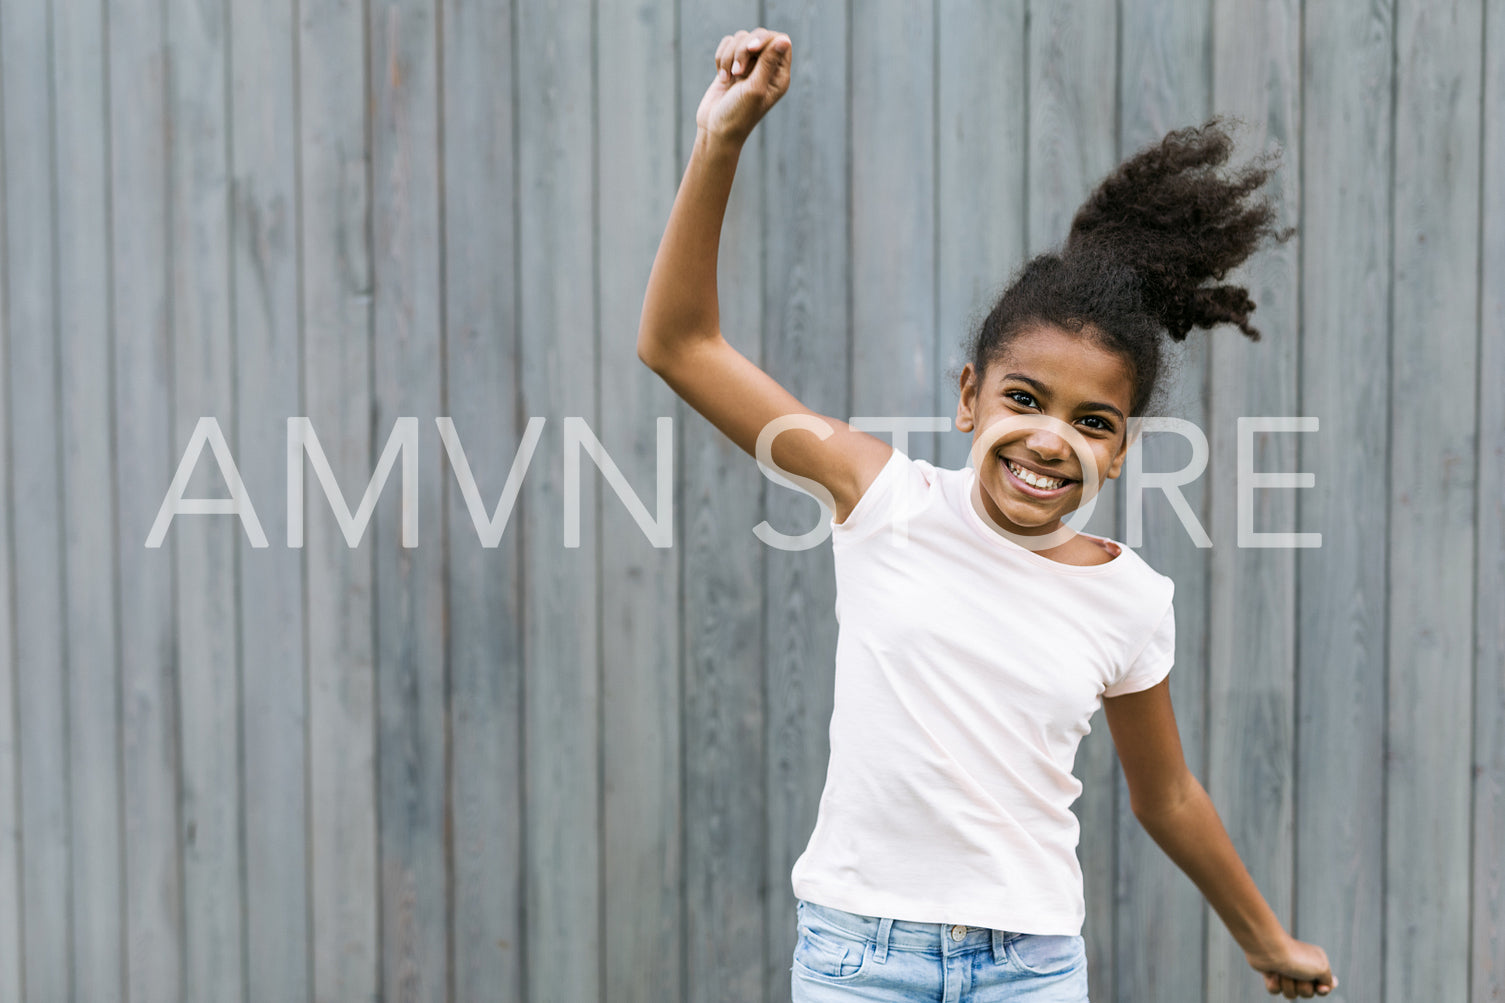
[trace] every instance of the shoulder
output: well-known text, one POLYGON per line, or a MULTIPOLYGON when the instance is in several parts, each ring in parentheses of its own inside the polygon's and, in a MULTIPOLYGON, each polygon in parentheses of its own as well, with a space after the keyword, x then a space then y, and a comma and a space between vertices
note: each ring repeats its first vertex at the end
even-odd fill
POLYGON ((1114 563, 1121 564, 1119 571, 1122 587, 1127 594, 1134 596, 1150 618, 1158 620, 1173 599, 1175 584, 1173 579, 1155 569, 1138 552, 1121 541, 1102 538, 1120 552, 1114 563))
POLYGON ((843 520, 832 519, 831 524, 840 537, 863 536, 868 531, 897 517, 915 515, 924 505, 925 498, 939 485, 942 471, 927 461, 913 458, 894 448, 886 461, 843 520))

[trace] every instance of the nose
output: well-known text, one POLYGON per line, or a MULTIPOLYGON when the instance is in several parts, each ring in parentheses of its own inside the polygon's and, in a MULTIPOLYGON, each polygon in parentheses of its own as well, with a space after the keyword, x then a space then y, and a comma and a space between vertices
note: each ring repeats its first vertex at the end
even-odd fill
POLYGON ((1026 447, 1044 460, 1065 460, 1073 455, 1072 447, 1062 436, 1048 429, 1031 429, 1025 440, 1026 447))

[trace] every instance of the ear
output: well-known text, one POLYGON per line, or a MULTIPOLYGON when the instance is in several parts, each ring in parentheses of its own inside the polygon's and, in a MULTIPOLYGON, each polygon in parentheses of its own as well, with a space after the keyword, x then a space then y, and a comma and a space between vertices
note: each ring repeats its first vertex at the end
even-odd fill
POLYGON ((977 383, 976 374, 972 363, 968 362, 964 367, 959 380, 960 393, 954 426, 957 431, 970 432, 974 427, 974 417, 973 412, 977 394, 977 383))

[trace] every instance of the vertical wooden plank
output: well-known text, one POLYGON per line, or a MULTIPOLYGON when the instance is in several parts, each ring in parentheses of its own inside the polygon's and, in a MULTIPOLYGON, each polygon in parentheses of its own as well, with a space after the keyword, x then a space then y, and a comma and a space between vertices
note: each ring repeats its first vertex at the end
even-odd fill
MULTIPOLYGON (((24 983, 22 937, 19 746, 19 721, 17 702, 19 679, 14 618, 15 577, 11 542, 16 532, 9 460, 0 463, 0 496, 4 510, 0 517, 0 1003, 21 1003, 24 983)), ((0 185, 0 367, 9 372, 11 330, 8 305, 8 219, 5 190, 0 185)), ((0 377, 0 443, 9 443, 9 381, 0 377)), ((7 153, 4 127, 0 127, 0 171, 4 171, 7 153)), ((3 78, 0 78, 0 116, 4 105, 3 78)))
MULTIPOLYGON (((1026 251, 1032 256, 1062 245, 1077 207, 1116 161, 1117 4, 1108 0, 1068 0, 1056 4, 1030 6, 1028 16, 1028 131, 1026 251)), ((1080 823, 1078 854, 1083 873, 1087 916, 1082 933, 1086 941, 1091 995, 1104 999, 1116 998, 1113 980, 1115 861, 1115 809, 1116 759, 1108 729, 1098 726, 1082 739, 1073 769, 1084 790, 1072 807, 1080 823)), ((1100 493, 1085 531, 1114 537, 1118 486, 1110 480, 1100 493)))
POLYGON ((298 204, 295 151, 297 120, 293 3, 282 1, 255 5, 233 4, 230 11, 232 160, 231 259, 234 305, 236 429, 235 456, 270 546, 257 550, 237 531, 244 749, 246 992, 251 1001, 307 1001, 310 997, 310 935, 307 906, 309 883, 305 721, 305 601, 300 554, 287 546, 285 418, 301 415, 297 238, 298 204))
MULTIPOLYGON (((683 999, 764 999, 768 885, 767 798, 764 779, 756 772, 765 761, 764 628, 763 593, 766 552, 751 530, 763 517, 763 479, 755 463, 698 414, 681 407, 683 474, 681 478, 684 694, 684 965, 683 999)), ((760 125, 742 151, 723 227, 718 258, 720 323, 728 339, 753 361, 762 362, 764 237, 763 156, 767 133, 760 125)), ((721 37, 760 24, 760 6, 753 0, 680 3, 679 128, 681 174, 695 136, 694 110, 714 74, 714 52, 721 37)))
POLYGON ((1117 9, 1109 0, 1071 0, 1065 3, 1029 8, 1027 25, 1029 53, 1028 106, 1029 135, 1027 252, 1032 255, 1061 247, 1075 212, 1088 193, 1116 163, 1117 9))
POLYGON ((373 355, 375 443, 383 444, 404 417, 418 417, 417 496, 419 537, 412 548, 401 543, 402 508, 394 495, 375 508, 373 541, 375 569, 382 996, 396 1000, 423 1001, 449 999, 448 925, 449 881, 447 862, 449 826, 446 751, 447 705, 441 473, 445 468, 440 448, 432 443, 427 418, 442 414, 441 248, 438 113, 439 36, 436 12, 423 0, 377 4, 370 12, 374 321, 373 355), (429 521, 428 546, 422 546, 424 513, 429 521))
MULTIPOLYGON (((603 993, 599 960, 601 949, 600 693, 598 485, 595 478, 581 475, 579 548, 563 547, 566 520, 561 465, 540 462, 523 485, 524 683, 526 999, 595 1001, 603 993)), ((594 4, 547 5, 522 3, 516 9, 518 95, 521 381, 524 414, 548 417, 553 433, 543 443, 545 457, 562 442, 562 420, 569 415, 600 429, 594 360, 597 354, 594 186, 595 167, 593 57, 594 4)), ((590 463, 578 454, 565 462, 590 463)))
POLYGON ((66 648, 63 630, 62 527, 58 518, 60 490, 56 295, 60 278, 55 271, 52 120, 53 108, 50 81, 50 12, 46 4, 8 5, 0 9, 0 67, 4 97, 6 230, 8 274, 7 326, 12 336, 4 379, 8 380, 12 518, 17 688, 22 938, 28 1000, 64 998, 69 990, 69 823, 66 648))
MULTIPOLYGON (((604 947, 603 982, 613 1000, 654 1001, 682 998, 682 963, 680 811, 679 615, 678 552, 652 546, 614 493, 601 486, 601 610, 603 637, 610 639, 602 680, 604 789, 602 842, 604 947)), ((675 394, 636 357, 636 334, 647 278, 678 182, 676 82, 677 11, 674 0, 600 4, 595 29, 596 177, 600 343, 596 358, 601 421, 595 433, 651 514, 675 498, 657 499, 658 416, 674 416, 675 394)), ((600 477, 592 465, 582 476, 600 477)))
MULTIPOLYGON (((308 791, 310 878, 309 926, 314 998, 322 1003, 378 999, 380 898, 377 852, 374 661, 373 545, 349 548, 321 491, 306 477, 304 574, 306 582, 308 791)), ((298 414, 308 416, 347 498, 358 498, 385 438, 373 443, 371 367, 372 270, 369 255, 370 195, 365 28, 362 9, 343 3, 299 0, 296 46, 300 214, 302 406, 298 414)))
MULTIPOLYGON (((522 829, 523 819, 521 579, 518 512, 494 550, 483 547, 466 505, 446 463, 449 637, 452 692, 454 999, 523 999, 522 829)), ((446 332, 446 416, 452 417, 489 515, 496 504, 522 434, 517 364, 517 219, 515 209, 515 55, 512 2, 480 6, 449 0, 443 5, 443 150, 444 232, 446 332)), ((433 442, 432 424, 424 417, 421 436, 433 442)), ((535 456, 539 467, 555 465, 554 457, 535 456)))
MULTIPOLYGON (((1211 551, 1208 756, 1207 787, 1243 860, 1273 911, 1290 927, 1294 862, 1295 552, 1286 548, 1241 547, 1238 535, 1240 490, 1236 477, 1224 476, 1210 481, 1211 551)), ((1255 6, 1218 0, 1214 4, 1214 108, 1243 117, 1249 127, 1236 131, 1241 160, 1277 143, 1283 150, 1283 166, 1269 186, 1284 225, 1299 220, 1300 116, 1300 3, 1291 0, 1255 6)), ((1238 470, 1238 422, 1243 417, 1298 415, 1296 366, 1300 355, 1298 299, 1300 237, 1283 245, 1264 249, 1236 272, 1257 304, 1261 343, 1252 343, 1230 327, 1211 332, 1210 470, 1238 470)), ((1268 999, 1262 978, 1249 967, 1244 952, 1209 908, 1206 998, 1244 1000, 1268 999)), ((1286 489, 1254 491, 1252 521, 1255 532, 1295 532, 1297 493, 1286 489)), ((1258 433, 1252 437, 1253 471, 1297 471, 1298 434, 1258 433)))
POLYGON ((1505 274, 1505 168, 1505 40, 1505 13, 1496 5, 1485 9, 1483 98, 1481 108, 1482 176, 1480 286, 1479 418, 1477 512, 1475 647, 1473 829, 1470 1003, 1505 999, 1505 395, 1499 392, 1501 374, 1505 374, 1505 286, 1485 278, 1505 274))
POLYGON ((1449 404, 1444 422, 1405 412, 1394 413, 1389 722, 1391 771, 1386 901, 1387 941, 1407 943, 1405 955, 1392 951, 1386 960, 1386 992, 1396 998, 1430 984, 1436 993, 1462 997, 1468 976, 1463 940, 1465 871, 1461 852, 1469 836, 1463 767, 1472 750, 1458 722, 1467 718, 1472 680, 1459 639, 1469 637, 1473 604, 1466 568, 1479 527, 1471 526, 1474 491, 1469 464, 1475 448, 1468 416, 1475 402, 1474 351, 1468 325, 1478 291, 1475 252, 1479 208, 1475 112, 1479 83, 1480 4, 1400 7, 1396 128, 1393 394, 1423 385, 1449 404))
POLYGON ((69 792, 71 797, 72 979, 76 999, 105 999, 123 993, 124 960, 120 932, 122 879, 119 779, 119 704, 114 567, 116 497, 110 478, 111 412, 107 214, 108 160, 103 49, 103 10, 99 4, 67 1, 54 6, 54 65, 59 295, 58 304, 60 368, 60 429, 63 484, 65 619, 59 626, 68 637, 69 792))
MULTIPOLYGON (((1147 834, 1132 813, 1122 770, 1115 769, 1117 836, 1114 986, 1117 1000, 1198 999, 1205 984, 1206 911, 1201 893, 1147 834)), ((1211 101, 1211 8, 1209 3, 1154 2, 1122 5, 1120 31, 1118 153, 1122 160, 1174 129, 1204 121, 1211 101)), ((1176 582, 1177 648, 1170 684, 1181 743, 1189 766, 1198 777, 1206 778, 1207 600, 1210 559, 1160 491, 1142 493, 1142 558, 1176 582)), ((1209 354, 1208 336, 1200 332, 1181 345, 1162 338, 1162 348, 1168 363, 1162 406, 1154 416, 1174 416, 1207 431, 1208 403, 1204 395, 1209 354)), ((1161 432, 1145 435, 1138 444, 1143 471, 1175 471, 1185 466, 1191 453, 1182 435, 1161 432)), ((1181 489, 1202 528, 1209 524, 1206 472, 1181 489)), ((1127 501, 1123 503, 1124 538, 1131 539, 1127 501)), ((1135 486, 1123 483, 1124 498, 1135 486)))
POLYGON ((1471 721, 1472 574, 1477 536, 1475 514, 1479 264, 1479 130, 1482 6, 1478 0, 1418 3, 1408 0, 1397 5, 1391 400, 1389 605, 1384 994, 1387 999, 1467 999, 1471 739, 1464 722, 1471 721), (1437 407, 1404 406, 1420 391, 1437 407))
MULTIPOLYGON (((769 372, 803 402, 820 413, 849 418, 849 254, 847 104, 849 10, 845 3, 818 5, 772 0, 764 13, 768 27, 790 34, 793 63, 790 90, 762 125, 766 155, 764 204, 780 208, 765 221, 764 358, 769 372)), ((834 568, 829 543, 802 552, 765 548, 766 584, 763 593, 768 704, 767 708, 769 873, 766 996, 769 1001, 788 1000, 795 931, 791 869, 811 836, 828 763, 836 633, 834 568)), ((765 518, 784 533, 799 533, 831 515, 795 492, 774 487, 766 492, 765 518)), ((690 78, 698 83, 710 77, 704 71, 690 78)))
MULTIPOLYGON (((936 5, 936 165, 936 390, 934 415, 954 418, 959 393, 958 376, 968 361, 964 348, 1026 257, 1027 208, 1025 198, 1027 158, 1027 41, 1025 0, 943 0, 936 5)), ((954 469, 969 464, 970 433, 938 434, 939 463, 954 469)))
POLYGON ((167 47, 161 14, 144 15, 131 3, 111 2, 107 11, 110 120, 110 239, 114 365, 115 490, 118 501, 118 556, 122 719, 121 749, 124 828, 126 999, 175 1002, 183 998, 183 915, 178 814, 178 646, 173 627, 173 562, 180 535, 170 532, 160 549, 143 546, 186 440, 172 441, 168 281, 167 47))
MULTIPOLYGON (((243 958, 237 623, 235 596, 235 549, 246 534, 234 517, 177 517, 169 532, 176 537, 177 643, 179 653, 182 867, 184 876, 185 994, 191 999, 243 999, 243 958)), ((214 416, 228 439, 235 435, 230 319, 226 67, 228 40, 227 5, 169 0, 166 12, 170 67, 168 81, 169 231, 173 404, 169 450, 180 458, 201 416, 214 416)), ((208 452, 202 453, 185 497, 227 497, 208 452)))
MULTIPOLYGON (((935 20, 932 3, 871 0, 854 13, 851 25, 850 95, 852 280, 852 412, 859 416, 930 417, 935 407, 936 316, 935 165, 935 20)), ((907 453, 920 459, 935 460, 935 433, 911 433, 907 453)))
POLYGON ((1393 52, 1393 4, 1306 5, 1303 47, 1300 413, 1318 418, 1320 431, 1299 437, 1296 469, 1315 473, 1315 488, 1297 493, 1300 529, 1322 533, 1322 546, 1298 552, 1294 934, 1325 947, 1347 999, 1381 999, 1384 862, 1384 797, 1385 549, 1374 542, 1385 538, 1388 488, 1386 423, 1374 420, 1400 403, 1389 397, 1388 354, 1393 52))

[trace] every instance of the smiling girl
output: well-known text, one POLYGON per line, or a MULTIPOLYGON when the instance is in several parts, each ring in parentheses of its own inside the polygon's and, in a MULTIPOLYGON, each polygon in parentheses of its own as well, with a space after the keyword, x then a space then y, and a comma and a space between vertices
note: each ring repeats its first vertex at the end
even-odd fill
POLYGON ((1174 133, 1120 165, 1079 210, 1062 250, 1030 260, 978 329, 960 378, 956 428, 973 434, 972 464, 954 471, 913 459, 837 419, 815 414, 728 343, 720 330, 716 283, 719 235, 739 154, 750 132, 790 85, 789 36, 760 28, 724 37, 715 54, 716 74, 698 107, 696 141, 652 268, 639 327, 638 355, 688 403, 751 455, 770 422, 798 414, 829 433, 794 427, 771 439, 774 465, 823 489, 831 502, 839 620, 830 765, 814 831, 792 870, 798 934, 791 967, 793 1000, 1086 1001, 1087 992, 1078 824, 1069 806, 1082 791, 1071 766, 1094 711, 1103 708, 1128 785, 1135 818, 1206 896, 1271 992, 1291 998, 1327 994, 1337 984, 1323 950, 1289 935, 1257 889, 1182 753, 1167 682, 1174 649, 1173 583, 1116 541, 1077 532, 1063 522, 1120 471, 1135 428, 1158 388, 1161 340, 1229 322, 1256 339, 1247 290, 1218 281, 1273 233, 1274 208, 1254 197, 1271 170, 1261 165, 1222 175, 1231 144, 1216 123, 1174 133))

